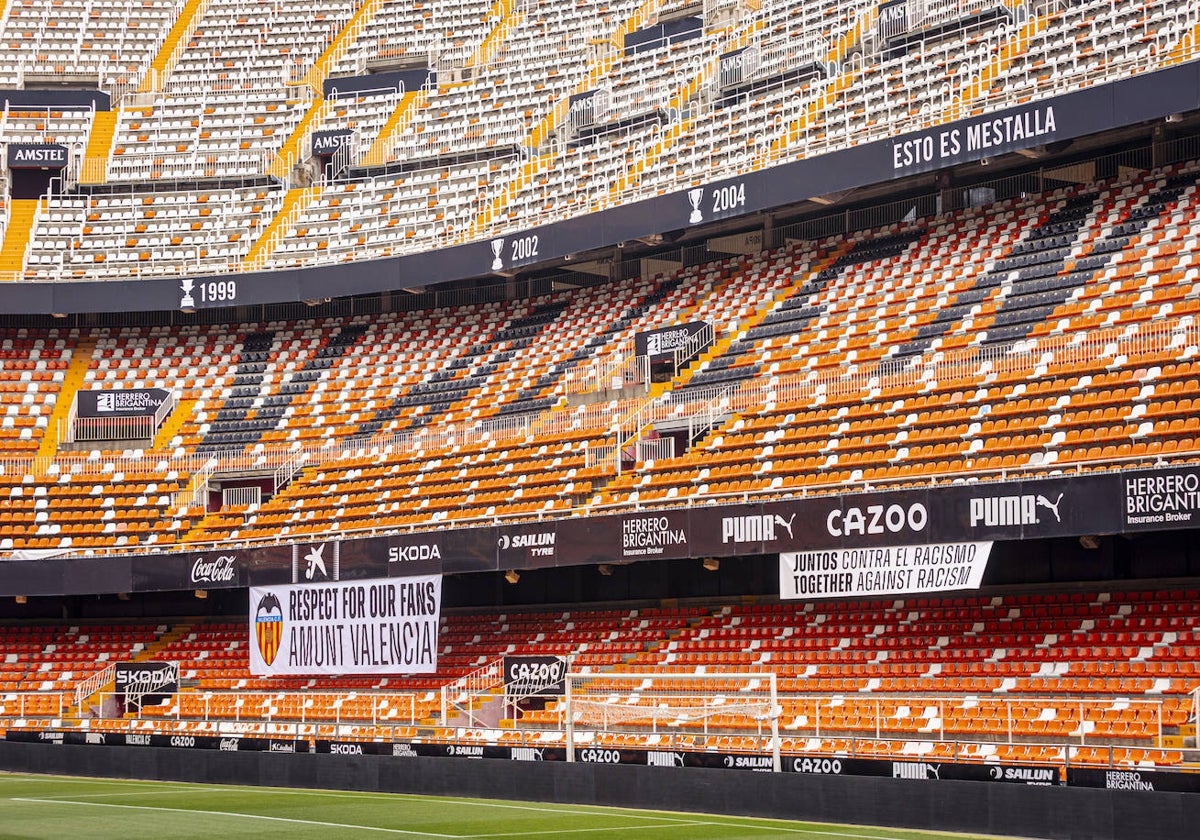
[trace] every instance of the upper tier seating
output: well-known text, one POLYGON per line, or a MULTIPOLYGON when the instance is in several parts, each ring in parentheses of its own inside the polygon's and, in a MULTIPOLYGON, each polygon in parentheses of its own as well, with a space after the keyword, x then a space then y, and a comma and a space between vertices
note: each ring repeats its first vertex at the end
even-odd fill
MULTIPOLYGON (((112 278, 124 268, 143 276, 198 274, 381 258, 502 234, 714 180, 1193 60, 1198 41, 1196 7, 1159 0, 1022 5, 997 2, 928 6, 902 49, 877 37, 877 4, 856 0, 767 3, 687 37, 626 53, 626 37, 690 8, 680 3, 578 3, 569 9, 519 2, 447 2, 420 8, 392 2, 248 5, 240 0, 212 0, 168 38, 173 9, 157 4, 94 7, 29 0, 13 7, 3 23, 13 83, 44 61, 59 66, 58 41, 70 41, 79 54, 63 66, 99 74, 118 99, 115 135, 97 134, 84 168, 105 180, 132 184, 134 205, 151 182, 169 181, 177 196, 197 196, 196 181, 257 184, 254 193, 213 204, 194 234, 190 214, 146 247, 132 218, 103 233, 88 218, 95 209, 78 197, 56 195, 37 209, 33 247, 22 271, 31 279, 112 278), (344 74, 413 64, 437 70, 438 82, 427 90, 321 99, 322 84, 344 74), (355 136, 349 169, 315 183, 291 204, 282 199, 317 130, 347 130, 355 136), (570 97, 595 90, 608 98, 590 139, 569 137, 570 97), (719 77, 719 55, 745 47, 756 56, 750 76, 735 83, 719 77), (106 57, 99 67, 88 53, 99 43, 106 57), (66 237, 79 243, 57 259, 66 237)), ((0 121, 0 144, 29 135, 21 126, 0 121)), ((77 160, 85 151, 74 127, 66 132, 77 160)))
POLYGON ((107 89, 135 87, 146 72, 183 3, 100 4, 84 0, 56 0, 52 2, 16 2, 6 4, 0 22, 0 40, 5 48, 0 59, 0 88, 20 88, 27 75, 49 76, 67 74, 91 80, 107 89))

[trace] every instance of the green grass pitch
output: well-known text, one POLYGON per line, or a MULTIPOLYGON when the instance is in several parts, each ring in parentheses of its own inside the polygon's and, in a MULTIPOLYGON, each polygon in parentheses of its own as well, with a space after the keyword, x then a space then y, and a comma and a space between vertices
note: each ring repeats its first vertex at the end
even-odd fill
POLYGON ((384 794, 61 777, 0 773, 0 838, 67 838, 71 840, 126 840, 130 838, 287 838, 291 840, 382 837, 469 840, 488 838, 546 838, 550 840, 755 840, 765 838, 892 840, 967 840, 965 835, 870 827, 838 826, 775 820, 565 805, 384 794))

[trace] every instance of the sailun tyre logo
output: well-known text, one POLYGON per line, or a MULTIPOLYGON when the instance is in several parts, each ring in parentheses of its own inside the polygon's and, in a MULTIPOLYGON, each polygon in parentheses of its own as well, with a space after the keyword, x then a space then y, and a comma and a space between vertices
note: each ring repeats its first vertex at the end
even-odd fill
POLYGON ((269 593, 262 597, 256 607, 255 620, 256 639, 259 651, 265 664, 270 666, 278 654, 282 637, 283 618, 281 605, 276 595, 269 593))

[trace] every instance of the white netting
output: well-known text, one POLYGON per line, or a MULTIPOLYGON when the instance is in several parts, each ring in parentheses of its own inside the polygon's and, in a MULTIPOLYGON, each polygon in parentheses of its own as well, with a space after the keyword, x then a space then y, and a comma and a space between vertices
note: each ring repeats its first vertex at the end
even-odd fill
POLYGON ((680 726, 705 720, 715 726, 720 725, 738 728, 752 722, 756 723, 770 719, 772 708, 769 700, 729 703, 679 702, 679 698, 656 698, 652 701, 613 701, 574 698, 572 703, 574 724, 600 728, 623 724, 680 726))
POLYGON ((658 729, 672 727, 736 730, 757 729, 779 715, 769 675, 758 674, 697 674, 693 673, 624 675, 610 673, 593 675, 571 674, 570 697, 571 722, 578 727, 602 730, 621 726, 658 729))

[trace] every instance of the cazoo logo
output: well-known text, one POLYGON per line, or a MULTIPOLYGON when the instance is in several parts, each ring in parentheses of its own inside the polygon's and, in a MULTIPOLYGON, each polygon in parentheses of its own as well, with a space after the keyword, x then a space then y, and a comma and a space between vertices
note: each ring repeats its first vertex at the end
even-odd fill
POLYGON ((577 755, 580 762, 590 763, 613 764, 619 764, 621 761, 621 755, 619 750, 592 748, 587 748, 578 751, 577 755))
POLYGON ((843 765, 841 760, 834 758, 794 758, 792 764, 793 772, 824 775, 841 775, 843 771, 843 765))
POLYGON ((855 535, 897 534, 907 531, 922 532, 928 523, 928 511, 924 504, 917 502, 906 507, 898 504, 885 505, 870 505, 863 508, 858 507, 836 508, 830 511, 826 518, 827 530, 830 535, 836 537, 855 535))

